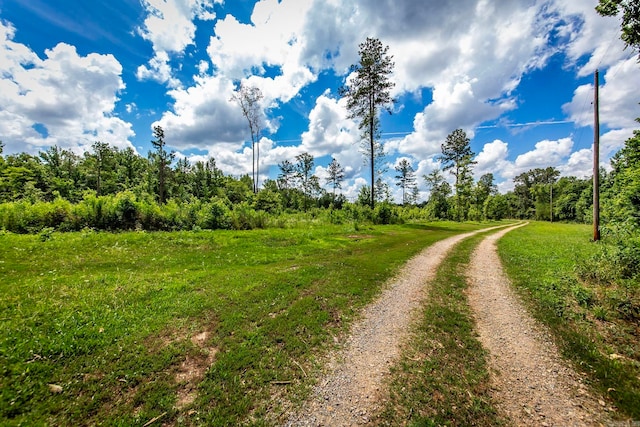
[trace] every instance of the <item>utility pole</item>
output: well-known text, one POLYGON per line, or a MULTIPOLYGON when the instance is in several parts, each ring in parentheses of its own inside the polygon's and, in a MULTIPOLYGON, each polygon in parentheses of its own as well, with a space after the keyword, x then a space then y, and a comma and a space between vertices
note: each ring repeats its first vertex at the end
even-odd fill
POLYGON ((593 157, 593 237, 593 241, 600 241, 600 231, 599 224, 600 220, 599 191, 599 136, 600 132, 599 125, 599 76, 597 68, 595 72, 594 83, 594 134, 593 157))

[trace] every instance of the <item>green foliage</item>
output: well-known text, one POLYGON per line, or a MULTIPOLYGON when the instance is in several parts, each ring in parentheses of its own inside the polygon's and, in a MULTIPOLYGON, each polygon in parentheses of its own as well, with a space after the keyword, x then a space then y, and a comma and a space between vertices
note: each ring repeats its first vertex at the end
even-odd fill
POLYGON ((603 219, 610 223, 625 224, 629 227, 640 228, 640 131, 635 131, 634 136, 626 141, 624 146, 612 159, 613 170, 605 183, 608 187, 603 196, 603 219))
POLYGON ((202 213, 198 222, 199 226, 205 229, 232 229, 232 219, 230 210, 227 205, 220 198, 213 198, 210 203, 203 205, 202 213))
POLYGON ((441 146, 442 154, 439 159, 442 163, 444 172, 448 170, 455 178, 455 205, 454 209, 455 217, 458 221, 466 220, 468 217, 471 200, 473 179, 472 174, 473 165, 478 162, 473 160, 474 154, 470 147, 470 140, 462 129, 456 129, 448 135, 445 141, 441 146))
POLYGON ((269 190, 261 190, 256 196, 254 200, 254 206, 256 210, 274 214, 280 212, 282 209, 282 199, 281 195, 277 192, 269 190))
POLYGON ((373 213, 373 222, 376 224, 397 224, 399 221, 399 217, 394 206, 388 203, 381 203, 375 206, 373 213))

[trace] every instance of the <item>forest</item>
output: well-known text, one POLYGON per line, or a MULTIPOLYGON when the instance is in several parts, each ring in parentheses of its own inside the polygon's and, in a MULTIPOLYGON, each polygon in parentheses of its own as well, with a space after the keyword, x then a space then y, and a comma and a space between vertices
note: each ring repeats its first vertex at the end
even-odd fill
MULTIPOLYGON (((514 191, 499 195, 492 174, 485 174, 474 183, 472 153, 464 131, 456 130, 443 142, 442 169, 419 178, 408 161, 400 162, 396 168, 395 182, 376 181, 376 207, 369 207, 370 186, 361 187, 357 200, 349 201, 340 192, 345 170, 334 160, 328 168, 329 175, 323 183, 314 174, 314 157, 307 152, 280 163, 277 180, 266 180, 258 191, 249 175, 237 176, 225 175, 217 166, 214 158, 193 163, 184 157, 176 161, 164 142, 164 129, 155 128, 154 149, 144 158, 130 148, 120 149, 95 141, 90 152, 78 155, 55 146, 34 155, 23 153, 0 156, 0 229, 18 233, 37 233, 43 230, 74 231, 90 228, 97 230, 180 230, 203 229, 252 229, 281 224, 285 217, 302 213, 329 218, 330 222, 367 221, 378 223, 396 223, 415 219, 430 220, 473 220, 528 219, 587 223, 592 221, 592 178, 559 177, 560 172, 553 167, 533 169, 514 177, 514 191), (422 178, 430 192, 427 200, 418 201, 417 180, 422 178), (391 186, 402 188, 403 204, 395 204, 391 199, 391 186), (456 177, 453 185, 444 177, 448 169, 456 177)), ((601 199, 604 226, 623 225, 629 230, 636 229, 640 220, 640 160, 638 155, 640 135, 638 131, 613 158, 610 172, 601 168, 601 199)))

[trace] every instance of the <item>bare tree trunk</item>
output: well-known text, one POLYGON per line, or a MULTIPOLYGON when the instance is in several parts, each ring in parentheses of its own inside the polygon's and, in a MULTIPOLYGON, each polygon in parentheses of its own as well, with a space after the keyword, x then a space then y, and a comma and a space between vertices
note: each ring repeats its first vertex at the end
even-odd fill
POLYGON ((256 193, 256 188, 255 169, 255 143, 253 140, 253 135, 252 138, 252 178, 253 192, 256 193))
POLYGON ((369 94, 370 112, 369 134, 370 140, 370 150, 371 184, 371 208, 373 209, 375 205, 375 165, 374 167, 375 156, 374 125, 375 113, 374 98, 374 94, 369 94))

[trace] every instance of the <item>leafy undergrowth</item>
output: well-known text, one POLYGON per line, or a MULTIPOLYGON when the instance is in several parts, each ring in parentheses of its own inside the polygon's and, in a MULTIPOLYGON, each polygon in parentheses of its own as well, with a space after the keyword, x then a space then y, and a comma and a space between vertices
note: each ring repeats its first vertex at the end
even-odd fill
POLYGON ((428 301, 421 318, 403 352, 401 362, 392 369, 390 398, 379 420, 381 425, 444 426, 465 426, 469 425, 492 426, 508 424, 497 412, 491 401, 486 352, 478 340, 465 291, 467 287, 465 272, 472 250, 485 235, 481 234, 465 240, 455 247, 440 267, 430 290, 428 301))
POLYGON ((281 402, 303 398, 310 388, 316 357, 334 343, 331 337, 345 332, 360 308, 377 295, 383 282, 408 258, 434 241, 483 225, 441 223, 428 225, 408 225, 358 228, 331 226, 234 232, 230 231, 157 233, 50 233, 46 236, 0 234, 0 425, 142 425, 152 420, 169 425, 203 425, 267 424, 280 410, 281 402))
POLYGON ((533 223, 526 227, 515 230, 501 239, 498 246, 502 260, 509 275, 536 318, 547 325, 551 329, 564 356, 573 361, 578 369, 584 372, 594 387, 609 400, 609 406, 616 407, 619 415, 638 420, 640 416, 640 320, 636 315, 638 298, 638 287, 608 281, 588 280, 592 276, 603 276, 597 270, 608 263, 602 259, 602 252, 613 250, 602 246, 607 244, 590 242, 591 230, 588 226, 563 224, 533 223))

